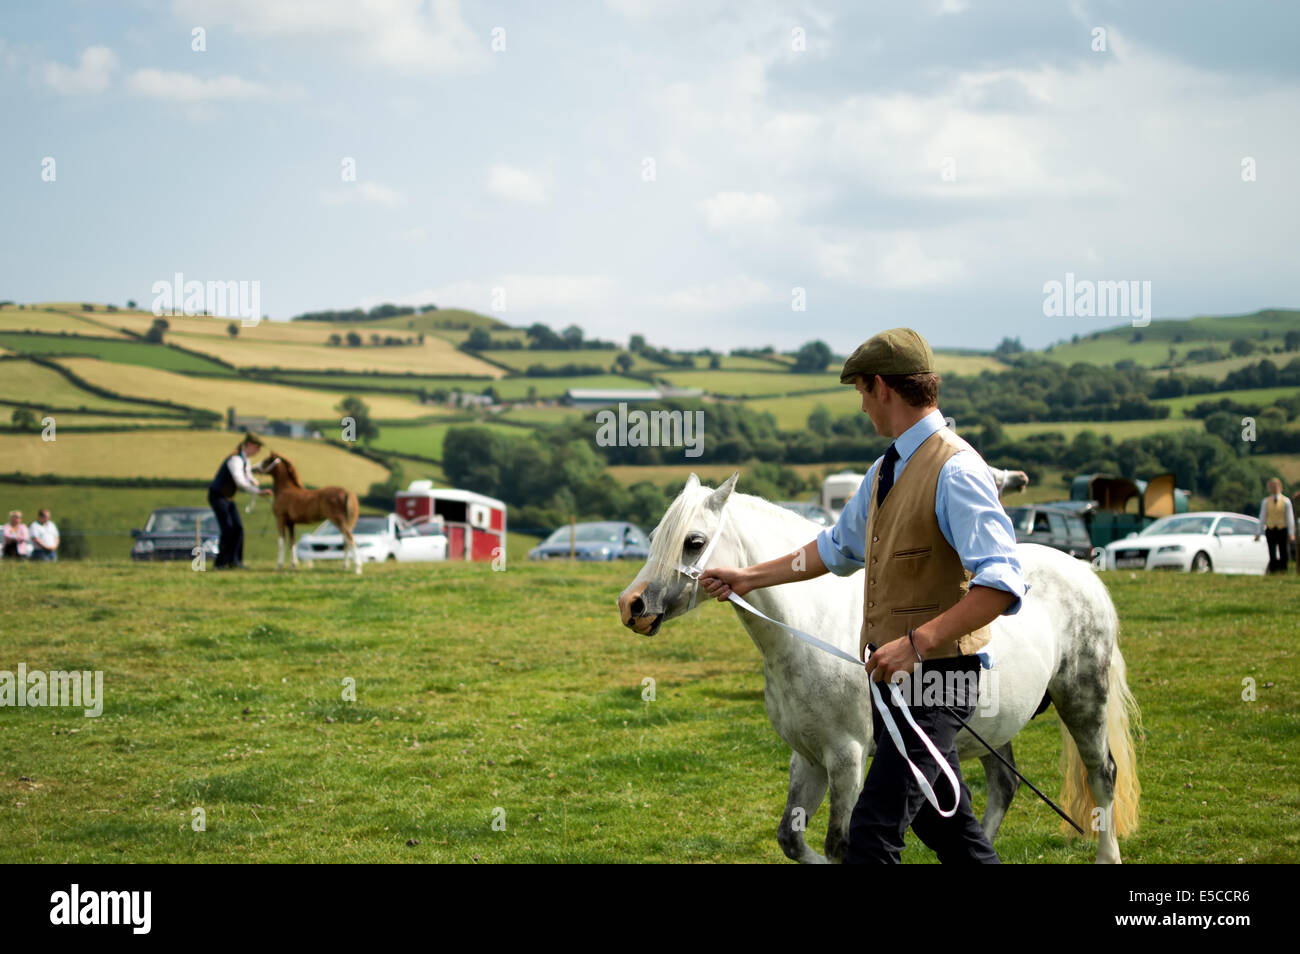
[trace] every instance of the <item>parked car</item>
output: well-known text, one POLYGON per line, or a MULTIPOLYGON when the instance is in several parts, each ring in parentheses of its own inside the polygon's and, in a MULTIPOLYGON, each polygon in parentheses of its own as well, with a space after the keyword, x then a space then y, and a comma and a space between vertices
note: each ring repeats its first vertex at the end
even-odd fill
POLYGON ((564 526, 556 530, 540 544, 529 551, 529 560, 568 559, 572 549, 575 559, 587 561, 609 561, 617 559, 649 559, 649 541, 642 529, 630 523, 616 522, 586 522, 572 527, 564 526))
POLYGON ((217 555, 220 531, 213 511, 207 507, 170 507, 154 509, 142 529, 131 529, 131 535, 134 539, 130 553, 132 560, 191 560, 196 542, 196 519, 198 523, 198 538, 207 558, 217 555))
MULTIPOLYGON (((361 560, 366 562, 391 561, 437 561, 447 559, 448 542, 440 520, 414 524, 392 513, 384 516, 359 516, 352 532, 361 560)), ((295 546, 299 561, 344 559, 344 539, 332 521, 325 521, 311 533, 301 538, 295 546)))
POLYGON ((1206 572, 1265 574, 1268 563, 1267 545, 1262 537, 1256 539, 1258 519, 1239 514, 1223 512, 1194 512, 1163 517, 1141 531, 1106 545, 1099 561, 1099 569, 1161 569, 1206 572))
POLYGON ((833 525, 835 521, 827 510, 815 503, 792 501, 780 501, 778 505, 790 510, 823 527, 828 527, 833 525))
POLYGON ((1078 511, 1049 505, 1030 505, 1006 508, 1015 529, 1017 543, 1035 543, 1054 548, 1080 559, 1091 560, 1093 549, 1087 525, 1078 511))

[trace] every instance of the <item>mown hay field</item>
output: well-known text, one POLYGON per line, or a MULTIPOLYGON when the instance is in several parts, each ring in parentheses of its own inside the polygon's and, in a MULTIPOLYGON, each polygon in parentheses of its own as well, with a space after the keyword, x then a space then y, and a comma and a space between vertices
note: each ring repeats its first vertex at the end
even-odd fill
MULTIPOLYGON (((184 375, 153 368, 131 368, 91 358, 67 358, 59 362, 82 379, 125 396, 172 401, 186 406, 204 408, 225 415, 228 407, 235 407, 240 414, 310 420, 342 419, 336 408, 342 398, 340 394, 282 384, 239 379, 184 375)), ((445 413, 445 408, 422 404, 401 395, 383 394, 364 394, 362 399, 375 419, 414 419, 445 413)))
MULTIPOLYGON (((80 433, 56 434, 56 440, 44 441, 40 434, 0 434, 0 472, 15 472, 32 475, 53 474, 76 477, 211 479, 223 458, 234 452, 240 436, 231 432, 207 430, 171 430, 161 433, 143 430, 108 434, 80 433)), ((372 483, 386 480, 389 471, 376 462, 321 441, 267 437, 268 447, 291 458, 305 484, 309 486, 340 485, 361 495, 372 483)))

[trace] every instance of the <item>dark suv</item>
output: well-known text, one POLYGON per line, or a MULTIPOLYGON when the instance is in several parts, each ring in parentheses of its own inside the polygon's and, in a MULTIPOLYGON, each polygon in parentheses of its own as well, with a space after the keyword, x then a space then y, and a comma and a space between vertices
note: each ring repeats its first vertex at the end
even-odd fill
POLYGON ((1036 543, 1060 550, 1080 559, 1091 560, 1092 544, 1088 529, 1082 517, 1077 511, 1059 507, 1036 505, 1006 508, 1014 526, 1018 543, 1036 543))

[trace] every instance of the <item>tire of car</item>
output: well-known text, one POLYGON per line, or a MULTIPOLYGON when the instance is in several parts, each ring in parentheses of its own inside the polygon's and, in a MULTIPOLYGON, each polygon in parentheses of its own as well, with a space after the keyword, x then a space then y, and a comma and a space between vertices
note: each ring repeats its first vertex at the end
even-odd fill
POLYGON ((1205 552, 1201 551, 1194 556, 1191 565, 1191 572, 1204 573, 1211 572, 1213 568, 1211 559, 1205 552))
POLYGON ((395 554, 390 552, 386 557, 386 561, 396 561, 396 557, 395 554))

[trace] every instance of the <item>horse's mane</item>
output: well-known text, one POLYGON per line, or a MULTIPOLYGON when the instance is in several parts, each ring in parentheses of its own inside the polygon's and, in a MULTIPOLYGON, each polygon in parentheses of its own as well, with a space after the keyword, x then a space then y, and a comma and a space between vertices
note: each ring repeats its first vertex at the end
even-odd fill
POLYGON ((286 474, 289 481, 293 486, 300 488, 304 487, 292 462, 287 458, 282 455, 276 454, 268 451, 273 459, 277 457, 286 469, 286 474))
MULTIPOLYGON (((698 527, 700 511, 715 488, 700 485, 693 488, 685 488, 671 504, 653 533, 648 564, 655 580, 666 585, 675 578, 687 533, 694 527, 698 527)), ((727 524, 732 532, 747 525, 741 514, 745 512, 771 520, 780 520, 794 533, 801 528, 812 531, 809 538, 821 529, 818 525, 791 511, 761 497, 732 491, 726 506, 727 524)))

